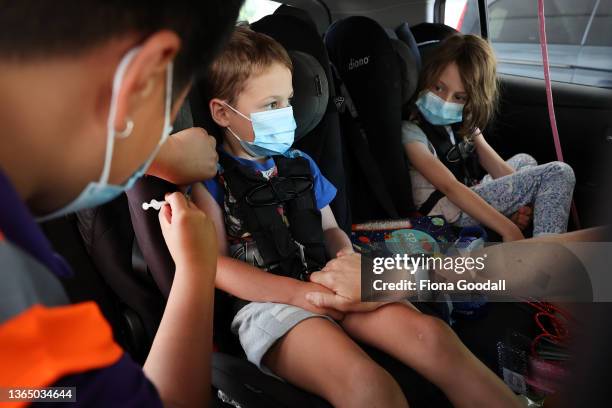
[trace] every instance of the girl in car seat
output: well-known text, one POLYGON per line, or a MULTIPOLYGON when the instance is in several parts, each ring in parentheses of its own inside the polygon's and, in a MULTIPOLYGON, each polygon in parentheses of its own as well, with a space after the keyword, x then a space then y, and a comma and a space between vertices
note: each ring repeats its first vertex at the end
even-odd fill
POLYGON ((520 153, 505 162, 486 141, 481 131, 496 111, 498 92, 495 55, 489 44, 478 36, 456 33, 443 40, 424 62, 417 94, 407 118, 402 124, 402 140, 411 166, 410 173, 415 203, 422 214, 442 215, 450 222, 458 226, 469 226, 481 223, 498 233, 504 241, 522 239, 523 235, 518 226, 525 227, 525 218, 531 211, 529 206, 533 206, 533 236, 566 232, 575 179, 571 167, 561 161, 539 165, 530 155, 520 153), (480 166, 489 173, 482 178, 479 173, 480 166))
POLYGON ((211 117, 221 128, 223 138, 219 146, 220 172, 215 180, 194 186, 192 193, 193 200, 215 222, 220 248, 216 284, 218 288, 235 296, 237 309, 231 325, 232 331, 238 336, 247 358, 264 372, 275 375, 324 398, 337 407, 406 407, 407 403, 399 386, 391 376, 362 350, 353 339, 375 346, 415 369, 442 389, 456 406, 518 407, 516 398, 503 382, 470 353, 450 328, 439 319, 422 314, 405 301, 385 304, 366 303, 362 312, 345 314, 333 309, 316 307, 307 301, 307 292, 333 293, 328 289, 308 280, 308 272, 324 267, 328 258, 352 251, 350 239, 338 228, 329 204, 337 191, 321 173, 313 160, 291 147, 296 127, 290 102, 293 93, 291 60, 284 49, 272 38, 239 26, 222 54, 212 65, 208 78, 211 117))

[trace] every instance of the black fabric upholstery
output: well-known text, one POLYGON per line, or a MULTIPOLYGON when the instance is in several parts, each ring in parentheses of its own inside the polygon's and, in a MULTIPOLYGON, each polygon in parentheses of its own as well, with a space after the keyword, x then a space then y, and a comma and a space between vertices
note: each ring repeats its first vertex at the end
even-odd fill
MULTIPOLYGON (((458 32, 458 31, 451 27, 440 23, 424 23, 420 23, 409 28, 418 47, 422 60, 425 60, 431 51, 435 49, 440 42, 448 36, 458 32)), ((409 37, 406 31, 406 27, 402 27, 401 31, 404 33, 402 37, 404 39, 409 37)))
POLYGON ((349 121, 343 124, 343 140, 348 145, 358 143, 363 144, 363 138, 373 159, 376 169, 362 167, 363 157, 352 155, 349 164, 349 171, 351 175, 351 206, 355 222, 394 217, 408 217, 414 210, 407 162, 401 140, 401 114, 403 102, 412 95, 404 95, 402 90, 408 90, 416 85, 405 86, 406 67, 402 72, 402 63, 407 63, 397 53, 387 32, 375 21, 366 17, 356 16, 338 21, 332 25, 326 34, 325 41, 330 59, 334 65, 348 92, 358 115, 359 126, 364 132, 355 132, 355 125, 349 121), (373 182, 368 182, 368 172, 381 173, 381 182, 391 198, 395 211, 389 212, 390 205, 382 205, 380 194, 375 193, 373 182))

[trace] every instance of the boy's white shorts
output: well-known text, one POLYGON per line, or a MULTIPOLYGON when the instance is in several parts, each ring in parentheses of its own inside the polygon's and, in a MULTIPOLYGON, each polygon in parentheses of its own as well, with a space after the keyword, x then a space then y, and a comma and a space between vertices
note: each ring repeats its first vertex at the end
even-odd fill
POLYGON ((238 311, 232 322, 231 327, 232 332, 237 335, 249 361, 256 365, 264 373, 275 376, 269 369, 262 365, 262 358, 274 343, 302 321, 309 318, 318 317, 327 319, 336 324, 334 320, 328 316, 314 313, 296 306, 277 303, 268 303, 251 302, 238 311))

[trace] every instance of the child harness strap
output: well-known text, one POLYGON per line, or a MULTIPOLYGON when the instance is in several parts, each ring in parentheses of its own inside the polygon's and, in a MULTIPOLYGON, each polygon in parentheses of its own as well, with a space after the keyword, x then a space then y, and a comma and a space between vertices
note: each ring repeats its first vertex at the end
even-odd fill
MULTIPOLYGON (((447 131, 444 126, 436 126, 430 123, 421 116, 420 114, 416 122, 421 129, 425 134, 436 150, 439 160, 447 167, 460 182, 469 187, 477 184, 479 177, 480 167, 476 153, 472 142, 465 140, 453 144, 450 139, 447 131)), ((418 211, 425 215, 429 213, 441 198, 445 196, 441 191, 435 190, 420 207, 418 211)), ((457 131, 457 126, 452 128, 457 131)))
POLYGON ((319 270, 327 262, 320 212, 317 207, 313 187, 314 183, 308 160, 302 157, 288 158, 280 155, 272 157, 277 167, 277 176, 267 179, 250 168, 241 164, 225 152, 219 151, 219 160, 223 170, 221 176, 226 195, 231 194, 236 201, 234 216, 243 222, 246 230, 252 235, 263 261, 265 269, 273 273, 302 280, 308 280, 309 273, 319 270))

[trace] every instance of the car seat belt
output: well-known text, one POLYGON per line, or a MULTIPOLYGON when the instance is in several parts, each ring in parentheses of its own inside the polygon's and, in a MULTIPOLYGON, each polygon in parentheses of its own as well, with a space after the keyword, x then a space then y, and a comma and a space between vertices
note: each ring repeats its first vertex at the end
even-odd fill
POLYGON ((367 142, 367 136, 360 122, 356 108, 345 85, 342 80, 335 66, 331 64, 332 69, 339 91, 338 93, 341 98, 337 98, 336 103, 339 113, 344 115, 347 109, 353 120, 356 135, 348 141, 348 145, 355 155, 365 177, 370 187, 376 195, 377 200, 389 217, 396 219, 399 218, 399 214, 390 195, 386 189, 384 179, 377 164, 371 154, 367 142))
MULTIPOLYGON (((557 161, 564 162, 563 154, 558 131, 554 107, 550 74, 547 43, 545 21, 544 4, 544 0, 538 0, 538 15, 539 25, 540 43, 543 63, 544 77, 546 89, 548 113, 552 131, 557 161)), ((580 224, 578 215, 574 200, 572 200, 571 209, 572 217, 576 228, 580 230, 580 224)))

